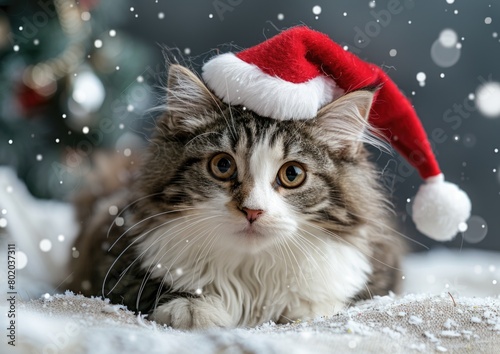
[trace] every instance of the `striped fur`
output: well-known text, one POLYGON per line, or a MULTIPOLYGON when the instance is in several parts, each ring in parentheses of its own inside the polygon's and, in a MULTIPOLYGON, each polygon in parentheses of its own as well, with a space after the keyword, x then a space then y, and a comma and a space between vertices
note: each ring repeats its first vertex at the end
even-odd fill
POLYGON ((181 66, 171 66, 167 112, 160 119, 148 152, 134 181, 122 188, 122 196, 95 201, 106 206, 110 199, 119 206, 126 225, 109 227, 115 218, 105 213, 95 213, 87 217, 77 244, 81 256, 73 263, 74 276, 70 287, 89 295, 104 295, 135 310, 149 313, 152 319, 180 328, 253 326, 270 320, 279 322, 333 315, 351 301, 397 289, 399 260, 402 254, 402 243, 389 226, 387 202, 377 182, 377 174, 362 143, 379 143, 369 132, 366 121, 373 95, 371 91, 359 91, 344 96, 321 110, 315 119, 300 121, 279 121, 259 116, 241 106, 230 107, 218 100, 193 73, 181 66), (221 181, 214 178, 208 169, 210 159, 220 151, 231 155, 237 164, 237 175, 232 181, 221 181), (307 174, 304 184, 294 189, 286 189, 275 181, 279 168, 288 161, 300 162, 307 174), (247 220, 241 208, 264 210, 264 214, 251 225, 247 220))

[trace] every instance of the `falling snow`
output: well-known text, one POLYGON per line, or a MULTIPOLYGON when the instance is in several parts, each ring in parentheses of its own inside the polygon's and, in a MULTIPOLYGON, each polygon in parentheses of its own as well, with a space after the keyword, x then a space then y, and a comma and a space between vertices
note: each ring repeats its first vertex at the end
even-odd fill
POLYGON ((419 72, 416 76, 417 81, 421 82, 426 80, 426 74, 422 72, 419 72))
POLYGON ((416 78, 419 83, 419 84, 421 87, 425 86, 426 78, 426 74, 423 72, 419 72, 418 74, 417 72, 416 78))
POLYGON ((476 92, 476 105, 479 111, 486 117, 491 118, 495 118, 500 117, 500 82, 489 82, 479 86, 476 92))
POLYGON ((24 252, 20 251, 16 251, 16 268, 19 269, 23 269, 27 266, 28 262, 28 260, 27 256, 24 252))
POLYGON ((455 46, 458 40, 458 37, 455 31, 451 29, 445 29, 440 33, 439 38, 439 40, 442 45, 449 48, 455 46))
POLYGON ((84 21, 89 21, 91 18, 91 14, 89 12, 85 11, 81 13, 81 19, 84 21))
MULTIPOLYGON (((409 343, 408 347, 421 352, 428 352, 435 350, 440 352, 453 351, 452 347, 442 343, 443 339, 450 340, 460 338, 471 340, 476 337, 474 325, 489 326, 492 332, 500 333, 500 322, 497 306, 485 311, 475 302, 481 299, 463 299, 458 297, 459 306, 453 314, 463 314, 470 326, 463 330, 463 323, 457 323, 456 318, 449 318, 435 315, 439 320, 439 328, 432 331, 423 331, 423 327, 427 325, 430 317, 425 317, 429 312, 419 312, 409 311, 403 306, 386 311, 388 317, 394 316, 391 321, 395 319, 402 322, 405 327, 398 327, 391 322, 376 328, 361 323, 360 316, 373 310, 387 309, 385 301, 392 302, 386 299, 377 298, 366 304, 355 305, 349 312, 343 313, 337 318, 327 318, 328 328, 334 331, 338 329, 338 333, 351 336, 346 342, 347 348, 354 349, 360 346, 359 338, 351 338, 353 334, 358 334, 364 338, 369 338, 371 334, 376 333, 381 336, 393 339, 404 337, 405 328, 421 329, 422 342, 409 343), (349 319, 342 323, 339 318, 345 316, 349 319), (405 311, 400 311, 403 307, 405 311)), ((462 37, 460 42, 458 33, 469 35, 468 33, 462 33, 463 29, 458 26, 454 29, 441 27, 435 28, 430 38, 429 46, 425 55, 430 55, 431 64, 435 64, 433 71, 427 67, 416 68, 419 70, 425 70, 429 76, 429 82, 435 82, 437 77, 448 79, 438 82, 443 85, 448 81, 452 81, 454 77, 453 71, 446 71, 446 75, 441 71, 458 63, 462 54, 462 42, 466 39, 462 37)), ((461 102, 464 98, 470 101, 469 105, 474 105, 484 117, 491 118, 500 117, 500 83, 496 82, 481 83, 475 92, 467 94, 478 85, 477 81, 467 85, 459 98, 461 102)), ((458 230, 462 233, 463 241, 473 244, 483 241, 488 235, 488 225, 484 219, 477 215, 473 215, 467 222, 463 222, 458 225, 458 230)), ((279 328, 284 332, 302 331, 301 336, 302 340, 314 340, 318 333, 307 328, 321 322, 318 318, 316 321, 304 322, 300 325, 293 324, 285 326, 277 326, 272 322, 255 329, 248 330, 251 335, 264 333, 268 334, 279 328)), ((481 279, 481 283, 488 283, 489 288, 498 289, 490 285, 496 285, 500 279, 498 271, 499 265, 491 264, 477 264, 468 267, 468 271, 477 279, 481 279)), ((126 316, 130 316, 135 322, 140 323, 143 328, 152 329, 157 327, 143 318, 130 315, 123 306, 106 303, 98 306, 103 314, 115 316, 112 321, 119 321, 126 316)), ((453 293, 458 292, 461 284, 456 284, 452 278, 445 281, 436 273, 429 273, 422 269, 422 278, 424 282, 446 289, 453 293)), ((465 130, 450 132, 448 136, 455 142, 457 149, 462 147, 462 142, 466 146, 474 146, 473 142, 480 139, 480 134, 472 135, 465 130)), ((53 251, 62 244, 51 243, 55 238, 60 242, 64 242, 66 237, 61 234, 54 233, 39 241, 39 249, 43 252, 53 251)), ((484 17, 484 24, 489 26, 483 27, 489 43, 497 44, 498 32, 490 32, 495 30, 492 17, 484 17)), ((96 39, 89 45, 99 49, 106 45, 105 49, 108 50, 108 45, 117 41, 106 37, 106 32, 99 34, 104 39, 96 39)), ((23 251, 16 251, 17 262, 16 267, 21 270, 28 266, 28 256, 23 251)), ((397 49, 389 49, 389 57, 398 57, 390 62, 397 64, 396 60, 409 54, 398 43, 399 55, 397 49)), ((408 297, 394 301, 394 305, 427 300, 414 295, 409 295, 408 297)), ((491 171, 497 173, 499 169, 494 167, 496 162, 483 166, 481 171, 491 179, 491 171)), ((417 83, 423 88, 426 84, 427 75, 422 71, 416 74, 417 83)), ((435 296, 438 300, 434 299, 425 310, 435 314, 439 313, 439 306, 434 313, 434 305, 444 298, 435 296)), ((43 166, 49 161, 50 155, 35 154, 36 161, 44 162, 35 166, 43 166)), ((92 307, 91 300, 71 295, 78 299, 74 301, 90 301, 81 305, 85 312, 92 307)), ((61 294, 53 296, 48 293, 42 296, 42 300, 51 301, 63 299, 61 294)), ((321 6, 317 5, 311 9, 317 20, 322 12, 321 6)), ((112 205, 107 209, 110 215, 117 216, 119 211, 117 206, 112 205)), ((11 227, 6 217, 0 217, 0 228, 11 227)), ((120 147, 120 152, 127 157, 132 156, 132 149, 120 147)), ((80 16, 83 21, 88 21, 92 18, 89 12, 83 11, 80 16)), ((78 125, 77 130, 81 129, 82 134, 89 134, 91 129, 87 126, 78 125)), ((127 332, 126 340, 135 341, 141 336, 127 332)), ((124 218, 118 217, 114 220, 117 226, 123 226, 125 222, 124 218)), ((500 149, 489 146, 487 152, 491 158, 491 149, 497 155, 500 149)), ((79 251, 73 247, 70 254, 75 258, 79 258, 79 251)), ((377 5, 376 0, 372 0, 367 2, 370 9, 374 9, 377 5)), ((482 28, 483 17, 479 17, 474 20, 477 26, 482 28)), ((125 109, 131 113, 136 109, 133 104, 128 104, 125 109)), ((174 271, 176 276, 182 276, 184 272, 180 267, 174 271)), ((116 37, 117 31, 112 29, 108 31, 109 37, 116 37)), ((13 136, 17 143, 9 150, 14 150, 20 146, 17 136, 13 136)), ((279 13, 275 17, 282 22, 285 18, 284 13, 279 13)), ((157 18, 161 20, 165 19, 165 13, 157 12, 157 18)), ((12 46, 13 52, 18 52, 22 49, 17 44, 12 46)), ((36 46, 41 44, 40 39, 34 38, 31 42, 36 46)), ((406 273, 403 278, 407 284, 412 275, 406 273)), ((450 6, 448 14, 452 12, 456 15, 460 12, 450 6)), ((144 77, 140 75, 135 79, 139 83, 144 83, 144 77)), ((97 129, 96 125, 87 121, 84 123, 91 125, 94 133, 97 129)), ((186 47, 183 51, 186 55, 191 55, 191 49, 186 47)), ((194 292, 200 296, 204 291, 200 288, 194 292)), ((446 0, 447 4, 451 5, 455 4, 455 0, 446 0)), ((14 188, 7 186, 6 191, 11 194, 14 188)), ((168 329, 167 334, 177 334, 173 329, 168 329)), ((7 209, 1 209, 1 215, 7 215, 7 209)), ((67 234, 67 243, 70 246, 71 235, 67 234)), ((125 124, 118 124, 119 129, 125 129, 125 124)), ((71 114, 69 120, 74 119, 74 112, 70 110, 71 114)), ((385 56, 390 46, 386 46, 384 50, 385 56)), ((13 146, 13 139, 9 139, 8 144, 13 146)), ((453 19, 458 19, 465 13, 461 9, 461 15, 453 19)), ((64 297, 64 301, 69 301, 70 295, 64 297)), ((130 12, 136 12, 134 7, 130 7, 130 12)), ((208 16, 211 20, 215 16, 210 13, 208 16)), ((343 17, 347 17, 347 12, 342 12, 343 17)), ((19 26, 19 31, 24 31, 23 26, 19 26)), ((344 50, 348 50, 349 46, 343 45, 344 50)), ((442 267, 446 267, 446 262, 442 261, 442 267)), ((406 18, 407 23, 412 24, 411 20, 406 18)), ((120 71, 120 66, 116 65, 115 69, 120 71)), ((414 18, 416 25, 421 22, 414 18)), ((412 96, 416 95, 416 91, 411 91, 412 96)), ((57 138, 54 142, 59 143, 61 139, 57 138)), ((461 166, 465 167, 468 163, 464 162, 461 166)), ((96 303, 101 304, 100 300, 95 299, 96 303)), ((74 77, 78 77, 79 73, 74 73, 74 77)), ((66 114, 62 114, 62 118, 66 119, 66 114)), ((407 203, 411 203, 411 199, 407 198, 407 203)), ((162 267, 161 263, 157 265, 158 269, 162 267)), ((44 40, 40 48, 46 44, 44 40)), ((447 294, 443 296, 448 301, 447 294)), ((451 307, 451 301, 446 305, 451 307)), ((464 51, 469 49, 467 44, 464 51)), ((32 162, 33 155, 29 155, 32 162)), ((138 18, 138 14, 134 13, 135 17, 138 18)), ((497 76, 492 77, 498 81, 497 76)), ((352 17, 352 12, 347 20, 352 17)), ((274 17, 274 12, 269 17, 274 17)), ((26 47, 23 45, 23 53, 26 47)), ((124 327, 124 333, 128 330, 124 327)), ((139 111, 141 106, 137 105, 139 111)), ((337 16, 341 13, 337 12, 337 16)))
POLYGON ((47 252, 51 250, 52 248, 52 243, 51 241, 47 239, 44 239, 40 241, 39 246, 42 252, 47 252))
POLYGON ((450 67, 456 64, 460 58, 461 54, 461 43, 458 43, 458 35, 453 29, 447 28, 441 31, 438 38, 434 42, 431 47, 431 57, 435 64, 441 67, 450 67))
POLYGON ((117 217, 115 220, 115 224, 119 227, 123 226, 124 224, 124 219, 121 217, 117 217))
POLYGON ((118 214, 118 207, 114 205, 113 205, 108 208, 108 210, 109 214, 114 216, 118 214))

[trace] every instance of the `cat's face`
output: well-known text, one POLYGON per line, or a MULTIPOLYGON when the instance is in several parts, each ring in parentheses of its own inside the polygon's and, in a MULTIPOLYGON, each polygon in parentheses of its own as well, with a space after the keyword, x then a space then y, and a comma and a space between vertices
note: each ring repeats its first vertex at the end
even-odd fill
POLYGON ((379 194, 374 185, 373 169, 367 161, 362 141, 368 139, 365 134, 367 117, 373 97, 373 92, 361 91, 349 94, 322 109, 317 118, 307 121, 282 121, 260 117, 242 107, 230 107, 213 97, 198 79, 185 68, 174 66, 170 69, 168 113, 160 120, 148 163, 143 166, 142 189, 145 194, 156 194, 154 200, 148 202, 151 215, 163 213, 155 218, 157 224, 162 223, 171 230, 160 235, 167 238, 172 234, 201 243, 203 238, 216 238, 217 246, 238 252, 256 252, 281 242, 304 242, 293 240, 300 234, 315 232, 314 227, 329 230, 334 237, 341 237, 361 224, 368 208, 373 208, 379 194))

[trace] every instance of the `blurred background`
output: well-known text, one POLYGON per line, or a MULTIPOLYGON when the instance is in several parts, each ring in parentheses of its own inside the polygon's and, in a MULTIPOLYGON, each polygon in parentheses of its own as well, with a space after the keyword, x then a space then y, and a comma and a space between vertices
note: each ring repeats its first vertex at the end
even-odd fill
MULTIPOLYGON (((130 1, 122 0, 0 0, 0 165, 12 166, 37 198, 66 200, 78 187, 89 168, 88 156, 102 150, 115 150, 127 156, 145 142, 154 123, 154 114, 148 110, 160 103, 166 75, 163 48, 170 48, 170 56, 198 71, 205 60, 218 51, 236 50, 252 46, 292 26, 303 24, 327 34, 346 49, 382 67, 412 101, 427 131, 447 180, 457 184, 469 194, 473 207, 467 230, 444 246, 452 248, 470 247, 500 251, 500 0, 482 1, 449 0, 429 1, 389 0, 284 1, 214 0, 203 1, 159 0, 130 1)), ((380 166, 381 180, 392 196, 402 233, 432 248, 438 244, 418 233, 409 217, 412 199, 421 181, 418 175, 398 154, 388 155, 374 151, 373 157, 380 166)), ((7 218, 0 214, 0 227, 5 227, 7 218)), ((423 246, 413 245, 416 251, 426 250, 423 246)))

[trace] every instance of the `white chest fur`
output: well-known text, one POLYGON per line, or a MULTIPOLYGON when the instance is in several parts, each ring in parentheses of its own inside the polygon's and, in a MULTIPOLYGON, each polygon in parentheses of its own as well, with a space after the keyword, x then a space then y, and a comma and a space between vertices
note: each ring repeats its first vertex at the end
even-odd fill
POLYGON ((177 232, 170 237, 165 237, 166 232, 173 234, 170 226, 168 230, 159 228, 152 236, 140 244, 140 250, 143 254, 143 266, 151 271, 153 278, 161 278, 176 291, 192 293, 207 297, 215 297, 230 317, 230 326, 252 326, 268 321, 282 321, 311 318, 332 315, 339 311, 349 299, 363 288, 371 271, 368 259, 358 250, 344 241, 336 241, 323 235, 318 235, 318 230, 306 227, 301 228, 302 232, 289 239, 279 238, 272 246, 256 253, 245 253, 236 250, 232 251, 225 247, 224 235, 206 232, 203 237, 193 237, 191 232, 177 232))

